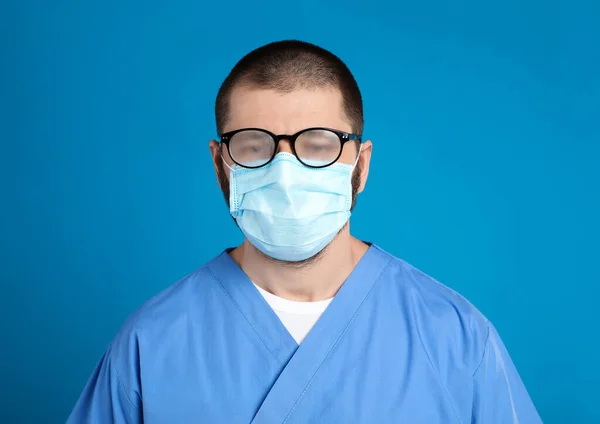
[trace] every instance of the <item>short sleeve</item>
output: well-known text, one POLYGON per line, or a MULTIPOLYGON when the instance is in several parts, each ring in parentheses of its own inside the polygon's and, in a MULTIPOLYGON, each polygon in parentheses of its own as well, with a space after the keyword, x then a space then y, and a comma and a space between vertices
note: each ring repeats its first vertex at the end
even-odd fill
POLYGON ((474 389, 472 419, 472 424, 541 424, 542 422, 531 399, 526 390, 510 357, 495 328, 490 325, 489 332, 482 359, 474 375, 474 389))
POLYGON ((142 422, 141 411, 141 401, 137 391, 131 391, 127 389, 125 384, 118 372, 111 357, 110 348, 104 355, 96 367, 67 421, 67 424, 136 424, 142 422))

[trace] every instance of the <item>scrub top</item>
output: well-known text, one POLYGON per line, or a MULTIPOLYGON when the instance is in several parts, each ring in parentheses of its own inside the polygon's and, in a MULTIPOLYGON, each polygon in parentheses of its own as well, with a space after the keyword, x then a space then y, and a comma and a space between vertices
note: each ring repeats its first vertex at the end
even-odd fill
POLYGON ((68 424, 95 423, 196 424, 200 423, 255 424, 357 423, 498 424, 538 424, 541 420, 494 326, 473 306, 457 293, 375 245, 372 244, 299 347, 262 295, 226 251, 147 302, 127 320, 103 355, 68 419, 68 424))

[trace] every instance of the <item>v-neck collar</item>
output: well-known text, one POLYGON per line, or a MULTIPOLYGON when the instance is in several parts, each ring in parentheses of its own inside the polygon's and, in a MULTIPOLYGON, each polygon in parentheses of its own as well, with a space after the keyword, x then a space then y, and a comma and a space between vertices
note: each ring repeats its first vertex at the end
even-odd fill
POLYGON ((229 255, 229 248, 209 264, 209 268, 225 291, 282 368, 281 373, 253 420, 253 424, 282 422, 286 419, 323 362, 348 329, 363 303, 391 260, 389 255, 374 245, 371 245, 337 293, 328 307, 299 347, 276 314, 235 261, 229 255))

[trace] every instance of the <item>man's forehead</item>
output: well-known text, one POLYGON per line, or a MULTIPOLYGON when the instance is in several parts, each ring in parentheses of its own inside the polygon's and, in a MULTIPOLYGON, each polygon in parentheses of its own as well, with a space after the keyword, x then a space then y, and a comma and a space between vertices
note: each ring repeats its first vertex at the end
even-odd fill
POLYGON ((318 126, 330 127, 350 132, 351 127, 343 112, 341 93, 337 88, 329 87, 301 88, 288 92, 244 86, 240 86, 233 89, 229 101, 229 119, 224 132, 240 128, 253 127, 265 128, 278 133, 294 132, 307 127, 318 126))

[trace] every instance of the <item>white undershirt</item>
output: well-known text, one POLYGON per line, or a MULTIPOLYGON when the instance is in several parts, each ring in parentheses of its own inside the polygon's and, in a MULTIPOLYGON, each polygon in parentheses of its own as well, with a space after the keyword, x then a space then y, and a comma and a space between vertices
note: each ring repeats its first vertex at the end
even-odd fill
POLYGON ((299 345, 304 339, 316 323, 333 299, 333 298, 325 300, 313 302, 301 302, 288 300, 274 295, 266 291, 253 283, 258 290, 275 312, 288 331, 299 345))

